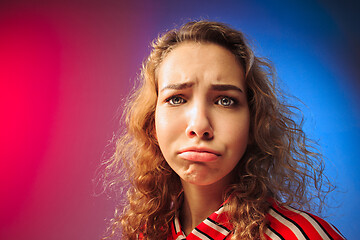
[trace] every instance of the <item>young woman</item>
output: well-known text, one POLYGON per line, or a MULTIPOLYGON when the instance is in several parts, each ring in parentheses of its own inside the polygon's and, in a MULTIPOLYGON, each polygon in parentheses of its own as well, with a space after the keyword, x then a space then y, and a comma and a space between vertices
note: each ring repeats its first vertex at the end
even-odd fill
POLYGON ((110 238, 119 236, 123 239, 331 239, 343 239, 340 233, 326 221, 305 211, 311 211, 322 206, 326 194, 332 190, 323 173, 323 160, 294 119, 293 108, 285 104, 275 86, 273 70, 267 61, 254 56, 242 33, 220 23, 203 21, 187 23, 179 29, 167 32, 154 42, 152 52, 143 65, 140 85, 130 97, 126 109, 126 132, 118 139, 116 153, 106 164, 106 177, 111 180, 110 185, 123 183, 125 170, 126 181, 130 183, 127 194, 128 200, 122 213, 117 213, 112 223, 110 238))

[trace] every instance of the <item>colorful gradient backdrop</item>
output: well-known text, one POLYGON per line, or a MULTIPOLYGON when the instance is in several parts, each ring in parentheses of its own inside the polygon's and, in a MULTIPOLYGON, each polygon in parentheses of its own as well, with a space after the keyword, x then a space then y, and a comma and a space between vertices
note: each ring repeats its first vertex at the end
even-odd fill
POLYGON ((125 97, 138 73, 142 61, 149 52, 149 43, 158 33, 182 24, 187 20, 203 18, 226 22, 236 28, 243 30, 253 41, 258 54, 272 59, 284 89, 304 102, 305 128, 311 136, 318 140, 327 159, 327 173, 338 186, 337 191, 329 197, 330 204, 338 207, 327 210, 328 220, 333 223, 350 239, 356 239, 360 234, 360 209, 359 205, 360 193, 358 150, 358 141, 360 137, 359 84, 360 30, 359 19, 360 5, 354 1, 272 1, 263 0, 225 1, 204 0, 200 1, 122 1, 118 0, 94 1, 28 1, 6 0, 0 2, 0 214, 0 239, 9 240, 34 239, 38 240, 59 239, 100 239, 113 212, 116 201, 104 194, 100 195, 93 181, 101 160, 107 157, 112 148, 106 147, 119 126, 119 116, 121 112, 121 100, 125 97))

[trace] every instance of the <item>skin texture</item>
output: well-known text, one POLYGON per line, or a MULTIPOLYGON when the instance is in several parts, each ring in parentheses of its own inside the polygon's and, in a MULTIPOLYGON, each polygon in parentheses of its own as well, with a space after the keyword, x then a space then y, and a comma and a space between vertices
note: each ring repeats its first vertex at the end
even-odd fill
POLYGON ((218 45, 210 43, 204 43, 184 42, 179 45, 168 54, 160 65, 158 73, 158 80, 159 92, 155 116, 156 136, 161 150, 170 167, 179 175, 184 189, 184 201, 181 213, 181 219, 184 230, 188 233, 209 215, 218 208, 222 201, 222 194, 227 185, 231 183, 231 173, 244 154, 248 143, 249 133, 250 115, 246 95, 246 87, 243 68, 237 61, 234 55, 226 49, 218 45))

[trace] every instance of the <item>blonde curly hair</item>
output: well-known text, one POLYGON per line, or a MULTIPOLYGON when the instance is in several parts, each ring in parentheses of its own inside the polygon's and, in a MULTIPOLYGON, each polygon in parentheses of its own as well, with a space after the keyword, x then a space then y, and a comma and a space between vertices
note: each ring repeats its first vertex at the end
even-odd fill
POLYGON ((137 239, 138 234, 142 233, 145 239, 166 239, 169 233, 169 224, 174 217, 176 209, 173 204, 182 190, 180 179, 168 165, 159 148, 155 135, 155 126, 154 121, 158 90, 157 70, 163 60, 176 46, 185 41, 205 43, 214 43, 224 47, 235 55, 245 72, 248 103, 250 111, 250 135, 251 141, 243 157, 236 167, 236 181, 227 189, 224 199, 228 198, 227 209, 234 227, 232 239, 264 239, 263 234, 267 226, 266 215, 270 206, 269 199, 273 199, 284 205, 290 205, 299 209, 320 212, 326 195, 332 190, 332 186, 323 174, 324 167, 322 157, 316 149, 316 144, 307 139, 302 129, 302 121, 296 123, 298 109, 285 103, 284 98, 275 85, 275 76, 273 68, 267 60, 255 56, 242 32, 233 29, 222 23, 206 21, 196 21, 185 24, 181 28, 169 31, 156 39, 152 45, 152 51, 143 64, 139 85, 130 96, 124 110, 126 129, 116 142, 116 152, 105 164, 104 176, 107 186, 123 188, 124 181, 128 182, 127 203, 119 206, 111 223, 106 239, 120 236, 124 239, 137 239))

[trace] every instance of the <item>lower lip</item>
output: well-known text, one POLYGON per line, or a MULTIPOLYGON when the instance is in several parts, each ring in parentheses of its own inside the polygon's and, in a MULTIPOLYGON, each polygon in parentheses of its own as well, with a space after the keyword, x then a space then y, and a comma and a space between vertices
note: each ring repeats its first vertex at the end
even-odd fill
POLYGON ((218 157, 219 156, 213 153, 207 152, 206 152, 186 151, 179 154, 180 157, 184 159, 189 161, 200 162, 210 162, 215 161, 218 157))

